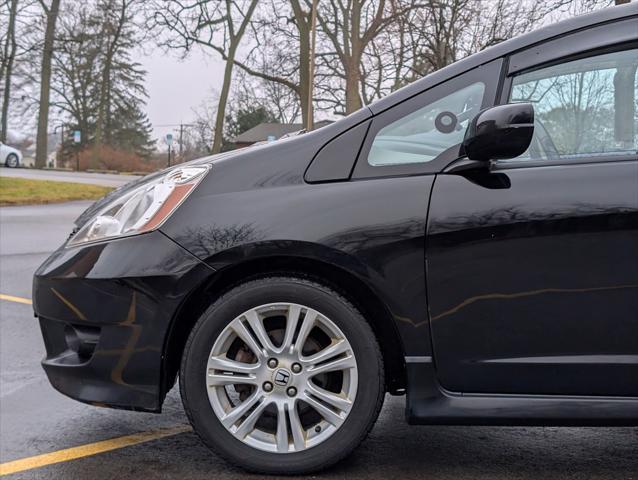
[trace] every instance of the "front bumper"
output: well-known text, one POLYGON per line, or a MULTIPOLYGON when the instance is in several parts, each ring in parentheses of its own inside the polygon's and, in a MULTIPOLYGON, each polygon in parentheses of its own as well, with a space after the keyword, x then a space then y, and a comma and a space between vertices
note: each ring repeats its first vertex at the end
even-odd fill
POLYGON ((52 385, 62 393, 80 401, 96 405, 147 411, 159 411, 166 392, 162 385, 162 360, 169 327, 188 295, 212 273, 211 269, 159 231, 137 236, 118 239, 103 243, 57 250, 35 272, 33 288, 33 303, 35 314, 39 318, 47 354, 42 364, 52 385))

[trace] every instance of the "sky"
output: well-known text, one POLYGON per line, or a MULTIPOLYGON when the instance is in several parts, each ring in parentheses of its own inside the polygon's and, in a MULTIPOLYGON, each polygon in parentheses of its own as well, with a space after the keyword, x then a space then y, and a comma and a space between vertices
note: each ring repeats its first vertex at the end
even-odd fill
MULTIPOLYGON (((193 110, 198 108, 204 101, 209 100, 214 90, 218 92, 221 88, 223 77, 224 62, 217 56, 207 55, 198 50, 192 52, 186 59, 182 60, 176 52, 165 52, 157 47, 150 54, 141 56, 138 60, 147 71, 146 86, 149 97, 147 101, 146 111, 150 120, 153 125, 155 138, 163 138, 166 134, 179 128, 161 125, 179 124, 181 122, 187 123, 195 118, 193 110)), ((158 147, 162 148, 163 141, 158 143, 158 147)))

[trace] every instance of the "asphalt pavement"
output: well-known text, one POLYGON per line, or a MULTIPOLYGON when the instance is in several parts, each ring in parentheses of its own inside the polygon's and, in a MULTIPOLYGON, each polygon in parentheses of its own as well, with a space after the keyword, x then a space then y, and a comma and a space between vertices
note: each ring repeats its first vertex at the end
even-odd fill
POLYGON ((94 173, 67 171, 45 170, 22 168, 6 168, 0 168, 0 177, 21 178, 36 180, 44 180, 68 182, 91 184, 110 187, 116 187, 140 178, 139 176, 133 175, 102 173, 94 173))
MULTIPOLYGON (((7 479, 167 479, 219 479, 262 478, 231 467, 206 449, 190 430, 127 447, 121 437, 144 432, 155 432, 187 425, 177 390, 168 395, 162 415, 103 409, 78 403, 56 392, 49 384, 39 364, 44 354, 44 346, 30 304, 14 301, 31 297, 31 275, 48 254, 58 246, 69 233, 73 219, 88 205, 87 201, 64 204, 0 208, 0 295, 0 344, 0 463, 52 453, 29 461, 43 465, 8 475, 7 479), (46 465, 60 450, 81 446, 79 459, 46 465), (96 442, 109 439, 121 446, 104 453, 85 455, 98 449, 96 442)), ((312 477, 327 479, 582 479, 638 480, 638 428, 565 428, 417 427, 405 425, 404 416, 404 398, 388 397, 378 422, 369 437, 353 455, 327 471, 312 477)))

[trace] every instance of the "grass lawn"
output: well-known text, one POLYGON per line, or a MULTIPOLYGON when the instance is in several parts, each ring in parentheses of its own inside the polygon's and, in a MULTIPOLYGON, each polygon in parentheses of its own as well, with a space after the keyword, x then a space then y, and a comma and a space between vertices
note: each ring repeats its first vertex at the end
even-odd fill
POLYGON ((33 180, 17 178, 0 177, 0 206, 55 203, 76 200, 97 200, 113 189, 112 188, 85 184, 53 181, 33 180))

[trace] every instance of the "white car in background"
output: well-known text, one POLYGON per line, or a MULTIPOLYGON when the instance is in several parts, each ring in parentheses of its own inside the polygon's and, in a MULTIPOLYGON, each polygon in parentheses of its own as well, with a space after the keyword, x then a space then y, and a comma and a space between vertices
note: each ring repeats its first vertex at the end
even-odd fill
POLYGON ((15 168, 19 166, 22 162, 22 155, 21 151, 17 149, 0 142, 0 164, 8 167, 15 168))

